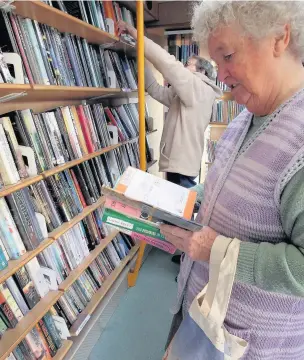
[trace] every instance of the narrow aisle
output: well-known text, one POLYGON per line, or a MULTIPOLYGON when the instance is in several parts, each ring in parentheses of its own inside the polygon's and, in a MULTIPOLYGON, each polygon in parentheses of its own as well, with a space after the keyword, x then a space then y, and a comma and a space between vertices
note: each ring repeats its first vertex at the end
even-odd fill
POLYGON ((176 294, 176 284, 175 280, 178 270, 178 266, 171 262, 171 255, 157 249, 153 249, 150 253, 141 270, 136 286, 128 290, 97 343, 94 348, 90 356, 89 360, 161 360, 164 353, 164 348, 172 318, 169 309, 173 302, 176 294))

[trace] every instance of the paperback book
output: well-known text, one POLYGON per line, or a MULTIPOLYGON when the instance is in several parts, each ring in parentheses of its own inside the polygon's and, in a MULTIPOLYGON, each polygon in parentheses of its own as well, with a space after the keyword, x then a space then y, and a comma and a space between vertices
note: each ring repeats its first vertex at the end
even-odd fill
POLYGON ((138 240, 142 240, 167 252, 172 253, 176 250, 173 245, 166 241, 159 228, 159 224, 170 224, 191 231, 199 231, 203 226, 191 220, 196 199, 196 192, 182 187, 150 174, 129 166, 113 189, 106 186, 102 186, 102 192, 106 198, 104 209, 103 218, 104 222, 117 228, 138 240))

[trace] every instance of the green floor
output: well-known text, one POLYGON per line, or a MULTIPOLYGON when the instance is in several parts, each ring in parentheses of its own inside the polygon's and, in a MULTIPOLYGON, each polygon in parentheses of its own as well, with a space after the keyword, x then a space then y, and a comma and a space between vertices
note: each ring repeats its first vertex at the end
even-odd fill
POLYGON ((178 270, 178 265, 172 263, 170 255, 154 248, 150 253, 140 272, 136 287, 129 289, 125 296, 121 301, 119 306, 112 317, 101 337, 95 346, 90 356, 89 360, 161 360, 164 352, 164 348, 172 318, 169 309, 173 302, 176 294, 176 284, 175 280, 178 270))

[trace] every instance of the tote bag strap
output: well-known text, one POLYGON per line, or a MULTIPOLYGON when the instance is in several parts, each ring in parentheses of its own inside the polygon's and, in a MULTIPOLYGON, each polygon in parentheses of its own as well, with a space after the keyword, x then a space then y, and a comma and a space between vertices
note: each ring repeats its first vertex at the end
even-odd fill
POLYGON ((204 315, 207 316, 211 309, 212 304, 214 300, 220 269, 221 264, 226 254, 228 248, 232 240, 233 239, 222 236, 217 236, 217 237, 212 247, 209 264, 209 281, 208 286, 206 291, 203 295, 203 300, 201 308, 204 312, 204 315))
POLYGON ((235 276, 240 243, 239 239, 234 239, 218 236, 212 247, 209 266, 209 282, 205 289, 198 295, 197 299, 200 305, 201 312, 220 328, 225 320, 235 276))

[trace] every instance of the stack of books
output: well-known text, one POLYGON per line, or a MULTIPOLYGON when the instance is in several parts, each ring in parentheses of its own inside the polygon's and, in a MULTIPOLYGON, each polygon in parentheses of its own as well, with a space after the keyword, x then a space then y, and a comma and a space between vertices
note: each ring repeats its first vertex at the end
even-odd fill
MULTIPOLYGON (((26 19, 12 13, 7 13, 2 10, 0 18, 1 37, 0 45, 4 52, 15 52, 22 58, 25 76, 25 82, 33 84, 50 85, 80 86, 85 87, 96 87, 119 88, 128 91, 137 89, 137 77, 136 64, 134 59, 128 57, 124 54, 119 54, 113 51, 104 49, 102 46, 89 44, 86 40, 74 35, 65 33, 61 33, 56 29, 44 24, 41 24, 34 20, 26 19)), ((88 4, 98 4, 98 2, 88 2, 88 4)))
POLYGON ((196 199, 196 192, 189 190, 153 175, 131 167, 129 166, 113 189, 103 186, 102 191, 106 198, 104 209, 103 218, 104 223, 108 224, 129 235, 135 239, 144 241, 169 253, 174 253, 176 249, 172 244, 167 241, 160 231, 159 226, 162 223, 173 225, 191 231, 197 231, 203 227, 191 220, 196 199))

